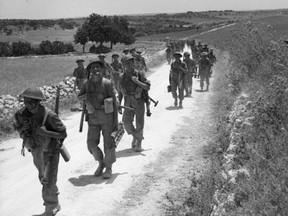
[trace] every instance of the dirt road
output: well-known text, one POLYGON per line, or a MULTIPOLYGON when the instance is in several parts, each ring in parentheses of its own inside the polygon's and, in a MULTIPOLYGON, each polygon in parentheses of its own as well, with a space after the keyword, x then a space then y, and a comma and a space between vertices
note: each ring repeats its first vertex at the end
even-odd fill
MULTIPOLYGON (((153 85, 149 95, 160 102, 156 108, 151 105, 152 116, 146 118, 143 146, 145 151, 137 153, 130 150, 132 137, 125 134, 117 149, 117 160, 113 167, 113 177, 108 180, 92 176, 98 165, 86 149, 86 137, 87 127, 85 123, 82 134, 78 132, 79 127, 80 113, 75 114, 62 118, 68 129, 68 137, 64 142, 71 155, 71 160, 67 164, 61 159, 59 167, 58 184, 60 192, 59 198, 61 202, 62 210, 56 215, 63 216, 76 216, 121 215, 126 216, 131 215, 165 215, 165 211, 162 207, 163 203, 169 205, 169 201, 165 197, 172 192, 175 196, 185 192, 190 185, 189 176, 200 173, 206 168, 207 162, 201 155, 202 148, 209 142, 209 129, 214 126, 210 121, 209 99, 213 92, 198 92, 199 86, 199 79, 194 79, 192 98, 185 98, 182 109, 175 108, 171 94, 167 91, 169 65, 164 64, 148 77, 153 85)), ((28 152, 25 158, 20 155, 22 141, 18 139, 12 139, 1 144, 0 159, 0 211, 2 216, 28 216, 40 214, 43 210, 41 195, 41 186, 38 181, 36 169, 33 164, 31 156, 28 152)), ((178 197, 173 201, 180 201, 178 197)))

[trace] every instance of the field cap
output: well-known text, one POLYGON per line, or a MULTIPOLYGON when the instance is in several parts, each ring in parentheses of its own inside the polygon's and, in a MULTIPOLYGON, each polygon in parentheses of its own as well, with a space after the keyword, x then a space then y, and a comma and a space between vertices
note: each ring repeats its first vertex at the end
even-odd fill
POLYGON ((143 52, 141 51, 136 51, 136 53, 141 54, 143 52))
POLYGON ((179 56, 181 59, 182 55, 180 52, 175 52, 173 55, 174 57, 179 56))
POLYGON ((103 68, 104 67, 104 63, 100 61, 94 61, 90 63, 89 63, 87 67, 87 70, 88 72, 93 64, 98 64, 103 68))
POLYGON ((102 57, 105 58, 106 56, 105 55, 101 53, 101 54, 98 55, 98 58, 102 57))
POLYGON ((190 56, 190 53, 188 52, 184 52, 184 56, 190 56))
POLYGON ((130 60, 134 60, 134 57, 131 55, 128 56, 128 55, 124 57, 123 58, 123 63, 124 63, 130 60))
POLYGON ((24 97, 40 100, 45 100, 46 98, 43 92, 42 92, 40 88, 34 87, 30 87, 26 89, 20 94, 20 97, 24 97))
POLYGON ((79 59, 75 61, 77 62, 76 63, 80 62, 84 62, 84 60, 83 59, 79 59))
POLYGON ((127 48, 126 48, 122 51, 124 52, 128 52, 131 51, 127 48))
POLYGON ((111 55, 113 56, 111 57, 119 57, 119 54, 115 53, 111 55))

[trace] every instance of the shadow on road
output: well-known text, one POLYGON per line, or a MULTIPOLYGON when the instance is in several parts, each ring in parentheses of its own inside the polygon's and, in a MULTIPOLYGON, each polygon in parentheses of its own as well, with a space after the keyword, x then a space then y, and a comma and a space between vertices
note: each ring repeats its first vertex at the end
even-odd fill
POLYGON ((135 150, 131 149, 123 149, 125 150, 117 151, 116 154, 116 158, 127 157, 136 156, 143 155, 141 156, 145 156, 147 155, 143 154, 143 152, 153 150, 151 149, 143 149, 143 151, 139 152, 135 152, 135 150))
POLYGON ((92 184, 101 184, 103 183, 108 184, 112 184, 119 175, 129 174, 126 172, 123 173, 112 173, 112 177, 109 179, 104 179, 100 176, 101 177, 96 177, 93 175, 81 175, 78 177, 73 177, 68 179, 74 186, 81 187, 86 186, 92 184))
POLYGON ((167 110, 178 110, 180 108, 176 106, 170 106, 165 108, 167 110))

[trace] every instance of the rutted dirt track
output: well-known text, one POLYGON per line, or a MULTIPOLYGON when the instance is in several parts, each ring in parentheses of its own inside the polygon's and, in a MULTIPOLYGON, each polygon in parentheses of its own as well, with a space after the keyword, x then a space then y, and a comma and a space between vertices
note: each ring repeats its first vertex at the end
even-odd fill
MULTIPOLYGON (((208 166, 207 160, 203 158, 201 153, 203 148, 209 141, 209 131, 213 126, 210 115, 210 99, 214 92, 198 92, 199 86, 199 79, 194 79, 192 98, 185 98, 182 109, 175 108, 171 94, 167 92, 169 65, 165 64, 158 68, 149 78, 152 84, 150 96, 160 102, 156 108, 151 104, 152 117, 146 117, 143 145, 144 151, 138 154, 130 149, 132 137, 125 134, 117 148, 117 160, 113 167, 113 177, 108 180, 92 176, 98 165, 87 151, 86 140, 87 125, 85 123, 82 133, 78 133, 80 117, 80 113, 75 114, 62 118, 68 129, 68 137, 64 142, 71 155, 71 160, 66 164, 62 158, 59 165, 58 184, 60 192, 59 198, 63 209, 56 215, 63 216, 111 216, 146 215, 151 216, 166 215, 163 204, 169 205, 169 201, 165 198, 168 191, 177 196, 185 191, 190 185, 189 177, 194 173, 199 174, 208 166)), ((36 169, 33 164, 31 156, 28 152, 25 158, 20 155, 22 139, 12 139, 1 144, 0 159, 0 188, 1 192, 0 199, 0 211, 2 216, 28 216, 40 214, 44 209, 41 197, 41 186, 38 181, 36 169)))

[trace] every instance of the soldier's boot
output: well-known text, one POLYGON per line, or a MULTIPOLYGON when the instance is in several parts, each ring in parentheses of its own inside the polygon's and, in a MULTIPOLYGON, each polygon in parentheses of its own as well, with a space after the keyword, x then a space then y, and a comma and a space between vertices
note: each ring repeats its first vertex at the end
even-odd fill
POLYGON ((110 179, 112 176, 112 168, 110 167, 106 167, 106 169, 103 175, 103 178, 106 179, 110 179))
POLYGON ((131 145, 131 146, 133 150, 136 146, 136 141, 137 141, 135 136, 133 136, 133 139, 131 145))
POLYGON ((177 107, 178 103, 177 99, 175 99, 174 104, 175 107, 177 107))
POLYGON ((179 108, 183 108, 182 101, 180 101, 179 104, 179 108))
POLYGON ((136 145, 135 152, 139 152, 143 151, 142 146, 142 140, 140 140, 138 139, 136 143, 136 145))
POLYGON ((203 86, 201 86, 201 93, 203 90, 203 86))
POLYGON ((206 91, 209 91, 209 83, 206 88, 206 91))
POLYGON ((55 207, 47 207, 45 208, 45 212, 39 215, 36 216, 54 216, 61 210, 61 206, 59 204, 55 207))
POLYGON ((98 177, 102 175, 103 171, 104 167, 105 169, 105 164, 103 162, 99 162, 98 168, 96 170, 94 174, 95 177, 98 177))

